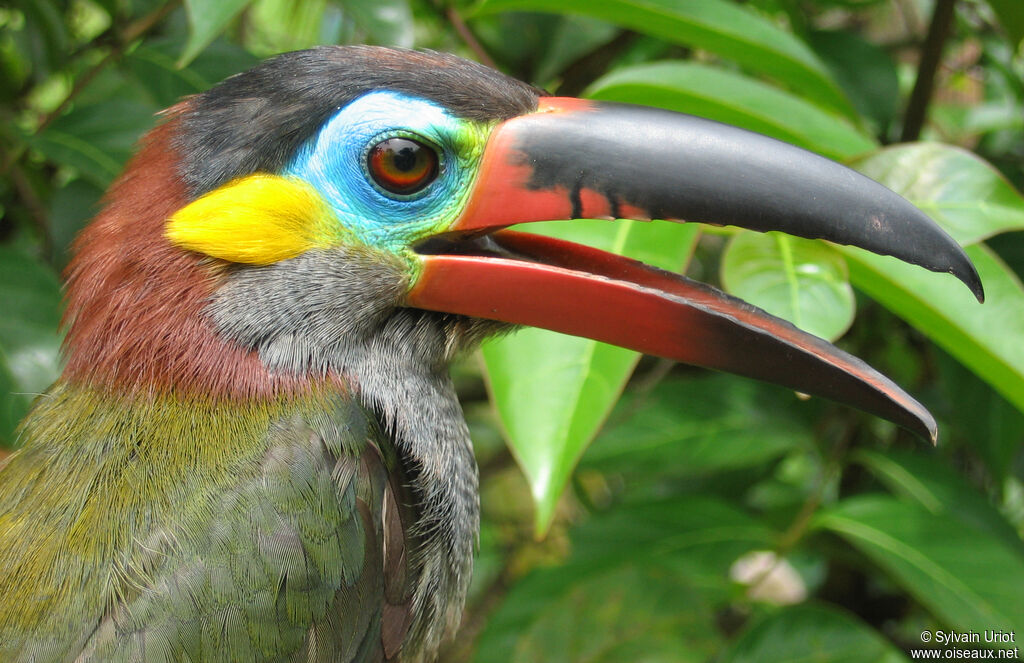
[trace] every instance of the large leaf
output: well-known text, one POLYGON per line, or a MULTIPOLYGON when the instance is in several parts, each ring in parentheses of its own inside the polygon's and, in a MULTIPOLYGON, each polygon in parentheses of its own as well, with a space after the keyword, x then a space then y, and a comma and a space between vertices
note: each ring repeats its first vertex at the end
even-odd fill
POLYGON ((112 98, 98 103, 77 106, 69 113, 56 120, 42 132, 30 138, 30 144, 56 163, 73 168, 85 178, 104 190, 119 172, 132 151, 139 137, 153 125, 156 107, 133 98, 112 98))
POLYGON ((970 245, 1001 232, 1024 229, 1024 198, 996 169, 974 154, 956 147, 935 143, 915 143, 887 148, 854 163, 857 169, 899 193, 931 216, 962 245, 970 245))
POLYGON ((12 372, 5 352, 0 346, 0 462, 8 454, 6 447, 12 447, 16 443, 15 432, 18 425, 26 410, 26 406, 16 379, 12 372))
POLYGON ((987 0, 996 13, 1000 23, 1006 32, 1010 40, 1011 46, 1018 47, 1024 39, 1024 10, 1018 0, 987 0))
POLYGON ((583 14, 621 25, 671 42, 700 48, 737 62, 751 71, 768 74, 820 105, 831 108, 851 117, 856 117, 854 111, 824 65, 807 45, 762 17, 735 4, 718 0, 485 0, 480 7, 480 13, 528 10, 583 14))
POLYGON ((307 0, 301 3, 290 0, 258 0, 246 14, 246 24, 250 27, 251 35, 246 35, 246 44, 253 52, 269 54, 309 48, 319 44, 344 43, 343 39, 339 40, 343 26, 342 11, 338 6, 325 0, 307 0))
POLYGON ((810 45, 833 73, 836 79, 859 112, 873 121, 881 135, 885 135, 887 129, 896 116, 900 101, 899 83, 896 65, 887 51, 853 32, 837 31, 811 32, 808 37, 810 45))
POLYGON ((59 355, 60 337, 57 331, 60 315, 61 290, 55 273, 27 255, 9 248, 0 248, 0 310, 4 311, 0 319, 0 387, 5 387, 0 396, 0 445, 12 445, 14 427, 27 411, 32 401, 55 380, 59 372, 59 355))
POLYGON ((60 266, 64 265, 70 254, 70 246, 77 234, 93 216, 97 213, 104 190, 88 180, 79 178, 54 191, 50 204, 49 215, 55 262, 60 266))
POLYGON ((798 401, 791 391, 755 381, 716 374, 687 379, 669 378, 649 392, 630 393, 617 405, 605 429, 588 449, 581 462, 581 467, 635 477, 637 483, 649 482, 655 476, 700 476, 760 464, 784 454, 799 446, 809 448, 813 439, 812 430, 792 412, 798 401))
POLYGON ((896 260, 844 247, 853 284, 895 312, 990 384, 1024 413, 1024 347, 1019 340, 1024 337, 1024 286, 993 252, 980 244, 965 250, 978 269, 986 291, 986 304, 977 303, 966 288, 951 276, 934 274, 896 260))
POLYGON ((407 0, 344 0, 342 4, 345 10, 366 33, 369 40, 375 43, 404 47, 412 47, 414 39, 412 14, 407 0))
POLYGON ((72 39, 61 12, 61 3, 51 0, 31 0, 13 3, 16 8, 22 12, 25 22, 23 30, 10 30, 12 19, 8 18, 5 27, 5 39, 12 39, 11 45, 19 46, 25 59, 31 63, 31 75, 38 81, 45 80, 52 72, 61 68, 68 59, 72 49, 72 39))
MULTIPOLYGON (((483 351, 488 371, 490 389, 516 458, 527 477, 537 506, 537 532, 544 532, 549 527, 559 497, 582 452, 591 441, 617 399, 638 358, 635 352, 585 339, 571 337, 535 329, 524 329, 513 335, 485 344, 483 351)), ((575 221, 531 225, 531 229, 605 250, 624 254, 649 264, 668 269, 680 269, 689 254, 697 233, 697 226, 662 223, 575 221)))
POLYGON ((178 60, 178 66, 183 67, 187 65, 228 26, 231 20, 240 13, 252 0, 185 0, 185 6, 190 28, 189 37, 178 60))
POLYGON ((169 107, 185 96, 203 91, 215 81, 207 81, 190 67, 179 67, 171 51, 168 43, 152 45, 141 45, 123 58, 122 63, 145 90, 149 92, 155 104, 161 107, 169 107))
POLYGON ((750 626, 732 645, 720 660, 723 663, 791 663, 805 661, 809 663, 899 663, 908 660, 885 639, 853 616, 825 604, 806 604, 785 608, 772 613, 750 626))
POLYGON ((684 497, 621 507, 592 519, 572 531, 572 556, 561 565, 536 570, 514 586, 487 625, 477 645, 476 663, 592 661, 617 662, 707 660, 722 644, 713 620, 716 607, 733 595, 729 566, 743 554, 768 544, 773 534, 753 519, 723 501, 701 497, 684 497))
MULTIPOLYGON (((992 385, 1012 403, 1024 412, 1024 346, 1018 340, 1024 337, 1024 286, 993 252, 981 245, 966 249, 978 269, 986 290, 986 304, 979 305, 965 288, 949 275, 934 274, 899 261, 848 247, 840 247, 847 258, 853 284, 894 311, 992 385)), ((858 168, 903 195, 927 212, 961 243, 969 244, 1003 231, 1024 229, 1024 198, 990 166, 973 155, 956 148, 934 144, 917 144, 886 149, 858 164, 858 168)))
POLYGON ((257 63, 258 59, 243 49, 219 38, 209 45, 186 67, 180 67, 175 58, 180 45, 172 40, 149 41, 125 56, 122 62, 140 86, 148 92, 157 106, 163 108, 171 106, 185 96, 204 91, 226 77, 249 68, 257 63))
POLYGON ((713 623, 714 607, 698 591, 668 570, 657 565, 636 563, 628 566, 581 577, 561 569, 535 574, 517 585, 502 610, 530 613, 518 629, 502 631, 503 621, 492 622, 477 648, 476 663, 559 663, 573 661, 600 663, 631 663, 638 661, 673 663, 699 663, 705 660, 720 647, 713 623), (572 580, 571 585, 560 581, 572 580))
POLYGON ((847 159, 877 149, 877 144, 837 114, 825 110, 794 94, 723 68, 694 63, 670 61, 638 65, 616 70, 594 82, 585 95, 597 99, 621 101, 660 107, 701 116, 756 131, 817 152, 834 159, 847 159))
POLYGON ((816 526, 839 534, 873 560, 946 625, 959 631, 995 629, 1024 632, 1024 602, 1019 599, 1024 583, 1024 554, 989 533, 959 520, 937 515, 916 504, 878 495, 848 499, 820 512, 815 519, 816 526))
MULTIPOLYGON (((1003 486, 1006 479, 1016 475, 1015 461, 1024 443, 1024 413, 995 391, 993 387, 947 353, 939 351, 934 354, 934 367, 938 382, 942 387, 942 401, 931 403, 944 431, 944 437, 952 442, 962 442, 975 451, 983 462, 994 485, 1003 486)), ((1024 233, 1016 234, 1024 241, 1024 233)))
POLYGON ((832 248, 820 242, 798 238, 780 233, 756 233, 747 231, 738 233, 731 238, 722 258, 721 275, 723 285, 727 291, 821 338, 835 340, 849 328, 855 313, 855 302, 844 259, 832 248))
POLYGON ((1009 548, 1024 554, 1024 542, 1010 524, 988 500, 934 454, 893 450, 885 452, 860 450, 853 457, 868 468, 895 493, 912 499, 933 514, 951 516, 992 536, 1003 541, 1009 548))

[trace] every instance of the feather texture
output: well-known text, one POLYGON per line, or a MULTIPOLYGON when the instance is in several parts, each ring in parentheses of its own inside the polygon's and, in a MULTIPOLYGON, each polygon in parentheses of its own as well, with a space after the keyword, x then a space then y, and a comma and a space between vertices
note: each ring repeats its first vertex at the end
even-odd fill
POLYGON ((418 662, 430 659, 458 624, 469 582, 478 518, 477 476, 468 431, 446 368, 453 355, 505 326, 402 307, 413 273, 398 253, 339 236, 338 216, 281 172, 324 123, 348 103, 380 88, 443 105, 458 129, 466 119, 481 126, 454 132, 451 164, 473 161, 481 128, 537 107, 537 91, 496 72, 451 56, 371 48, 324 48, 279 56, 169 110, 108 193, 103 210, 80 236, 67 274, 66 367, 61 380, 38 400, 20 432, 23 446, 0 467, 0 660, 38 663, 111 661, 418 662))
POLYGON ((408 499, 395 455, 369 415, 345 394, 319 389, 300 399, 279 400, 246 408, 170 398, 127 402, 63 384, 44 397, 25 432, 27 447, 14 455, 0 473, 0 568, 7 570, 0 582, 0 659, 7 661, 382 661, 405 639, 411 578, 405 563, 406 533, 398 510, 408 499))
POLYGON ((264 265, 291 258, 313 249, 326 247, 337 241, 343 229, 326 203, 311 185, 301 179, 265 174, 254 174, 236 180, 208 193, 174 213, 166 224, 165 234, 171 242, 186 249, 234 263, 264 265))

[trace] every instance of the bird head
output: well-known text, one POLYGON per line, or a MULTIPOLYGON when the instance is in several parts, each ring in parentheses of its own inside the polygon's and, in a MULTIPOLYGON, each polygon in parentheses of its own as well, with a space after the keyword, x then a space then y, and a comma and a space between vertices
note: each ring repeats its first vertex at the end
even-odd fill
POLYGON ((449 55, 362 47, 326 47, 279 56, 178 105, 149 137, 108 198, 107 207, 79 241, 69 280, 68 376, 143 389, 203 390, 238 397, 275 393, 354 368, 383 338, 394 347, 412 346, 439 369, 456 351, 507 325, 530 325, 580 335, 685 362, 753 377, 851 404, 934 439, 935 425, 925 409, 884 376, 828 343, 706 285, 590 248, 504 228, 533 221, 588 218, 696 221, 769 230, 853 245, 957 276, 981 298, 979 277, 961 248, 933 222, 901 197, 843 166, 773 139, 691 116, 642 107, 553 97, 484 67, 449 55))

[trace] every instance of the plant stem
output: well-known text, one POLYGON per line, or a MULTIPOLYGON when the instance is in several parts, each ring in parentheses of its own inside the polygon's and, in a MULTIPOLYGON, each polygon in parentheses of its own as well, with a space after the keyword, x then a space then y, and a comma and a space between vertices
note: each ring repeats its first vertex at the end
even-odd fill
POLYGON ((14 185, 19 197, 24 204, 33 222, 42 237, 43 255, 50 259, 53 248, 53 241, 50 229, 49 213, 45 205, 37 194, 35 189, 18 162, 13 162, 10 168, 9 176, 14 185))
POLYGON ((612 40, 598 47, 569 64, 562 73, 562 79, 556 91, 559 96, 578 96, 593 82, 606 72, 614 61, 620 55, 636 42, 639 37, 637 33, 627 30, 622 30, 612 40))
POLYGON ((937 0, 922 50, 914 87, 906 111, 901 139, 904 143, 918 140, 925 122, 928 108, 934 89, 935 78, 950 31, 955 11, 956 0, 937 0))
POLYGON ((478 62, 492 68, 497 68, 496 63, 476 37, 457 10, 452 4, 443 2, 443 0, 433 0, 432 5, 438 12, 450 25, 467 46, 474 54, 478 62))

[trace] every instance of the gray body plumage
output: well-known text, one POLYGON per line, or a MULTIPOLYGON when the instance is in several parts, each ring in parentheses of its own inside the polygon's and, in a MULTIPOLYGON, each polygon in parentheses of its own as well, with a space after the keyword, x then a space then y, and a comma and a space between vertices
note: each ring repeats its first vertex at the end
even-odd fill
POLYGON ((364 248, 352 247, 310 253, 268 267, 235 269, 208 309, 213 322, 223 334, 256 351, 273 370, 302 374, 331 373, 348 377, 361 404, 375 414, 394 447, 410 483, 417 519, 410 532, 418 542, 410 560, 414 578, 410 639, 432 651, 458 625, 472 570, 472 558, 479 525, 478 487, 476 465, 465 420, 448 373, 448 365, 458 353, 476 345, 480 340, 510 328, 506 324, 402 308, 398 305, 408 288, 407 272, 394 256, 364 248))
MULTIPOLYGON (((108 550, 109 559, 70 560, 86 569, 118 568, 114 586, 101 575, 74 584, 80 594, 110 597, 100 611, 86 604, 52 616, 40 631, 8 633, 0 652, 14 661, 48 662, 221 661, 373 663, 394 660, 427 661, 458 625, 470 577, 479 516, 476 466, 466 425, 446 368, 454 354, 501 328, 497 324, 397 307, 406 279, 398 264, 363 248, 302 256, 270 266, 235 268, 207 307, 208 318, 225 334, 256 351, 274 371, 342 377, 312 402, 279 405, 265 429, 247 432, 218 482, 206 481, 198 464, 175 481, 182 496, 145 493, 147 502, 136 506, 130 545, 108 550)), ((92 413, 77 434, 82 451, 112 446, 125 451, 106 460, 125 476, 142 456, 160 455, 168 417, 185 428, 177 409, 158 416, 146 406, 122 407, 113 399, 105 416, 92 413)), ((198 403, 191 412, 195 426, 216 436, 219 427, 200 422, 252 418, 235 404, 198 403)), ((52 428, 28 425, 25 464, 51 452, 52 428)), ((53 413, 81 411, 62 406, 60 390, 41 403, 38 420, 60 425, 53 413)), ((82 471, 95 472, 94 484, 114 468, 81 459, 82 471)), ((31 515, 50 518, 37 503, 31 515)), ((64 512, 73 506, 59 501, 53 508, 64 512)))

